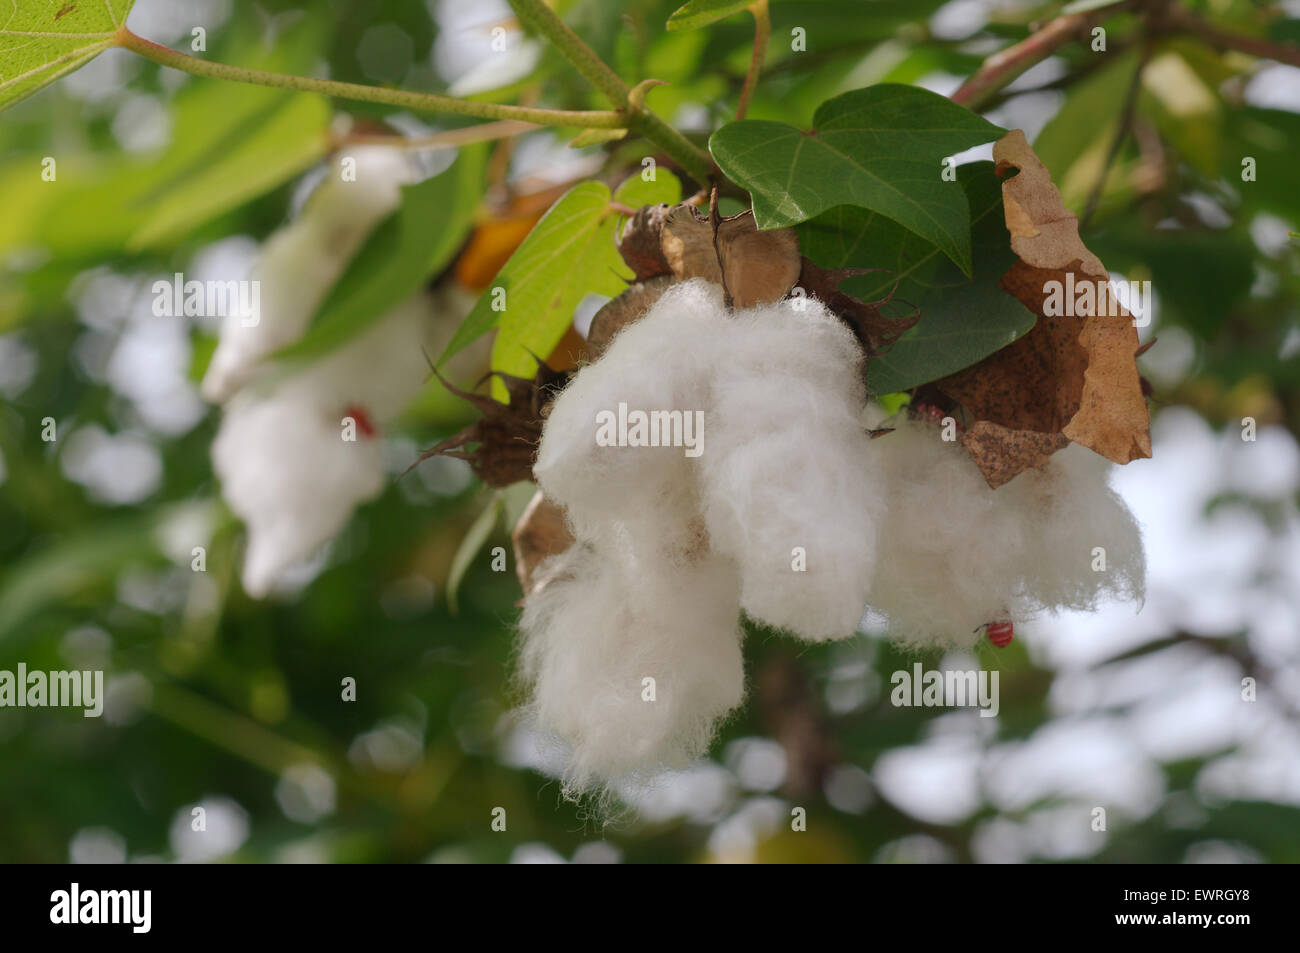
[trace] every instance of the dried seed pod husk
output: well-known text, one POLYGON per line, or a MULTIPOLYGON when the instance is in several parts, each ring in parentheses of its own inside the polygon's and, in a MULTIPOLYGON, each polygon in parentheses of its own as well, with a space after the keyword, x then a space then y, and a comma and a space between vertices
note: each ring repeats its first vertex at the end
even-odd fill
POLYGON ((921 316, 919 308, 913 308, 913 313, 898 318, 886 316, 881 307, 889 302, 892 296, 877 301, 865 302, 841 290, 839 286, 845 279, 881 270, 852 268, 825 270, 804 257, 799 278, 799 287, 822 302, 848 324, 862 345, 869 359, 883 353, 906 331, 918 322, 921 316))
POLYGON ((665 274, 632 284, 621 294, 602 307, 593 318, 587 336, 585 348, 589 361, 595 361, 602 355, 618 332, 641 317, 677 279, 670 274, 665 274))
POLYGON ((537 372, 531 379, 493 372, 505 385, 509 399, 505 404, 488 396, 460 390, 435 373, 446 388, 483 412, 480 419, 420 455, 408 470, 434 455, 466 460, 477 477, 490 486, 500 488, 532 478, 532 467, 548 406, 571 376, 568 371, 557 371, 540 361, 537 372))
POLYGON ((617 247, 620 254, 639 282, 662 275, 670 274, 671 270, 662 250, 661 233, 664 222, 672 211, 672 207, 662 204, 641 207, 625 225, 618 239, 617 247))
POLYGON ((568 549, 575 541, 567 526, 563 508, 546 497, 539 489, 528 504, 513 530, 512 537, 517 574, 525 598, 540 590, 555 577, 553 572, 538 572, 540 566, 547 559, 568 549))
POLYGON ((667 215, 662 228, 662 251, 671 271, 680 280, 698 277, 724 286, 736 308, 747 308, 784 299, 799 278, 802 261, 793 229, 758 231, 751 210, 718 221, 716 235, 713 222, 706 218, 701 219, 692 206, 678 205, 667 215))

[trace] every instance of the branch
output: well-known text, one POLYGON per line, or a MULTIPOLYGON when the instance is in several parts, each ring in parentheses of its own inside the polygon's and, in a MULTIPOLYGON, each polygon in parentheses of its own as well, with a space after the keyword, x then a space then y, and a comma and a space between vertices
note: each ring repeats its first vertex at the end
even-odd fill
POLYGON ((512 120, 501 120, 463 127, 443 130, 428 135, 411 137, 393 134, 371 133, 345 133, 337 138, 336 145, 387 145, 401 148, 420 149, 448 148, 514 137, 540 128, 537 124, 512 120))
MULTIPOLYGON (((539 31, 594 86, 603 93, 625 118, 626 127, 657 144, 685 170, 703 184, 713 176, 715 169, 711 156, 657 116, 622 81, 562 20, 543 0, 509 0, 519 19, 539 31)), ((644 91, 646 84, 642 83, 636 89, 644 91)))
POLYGON ((1080 219, 1080 229, 1086 228, 1100 202, 1111 167, 1116 159, 1132 125, 1141 84, 1141 78, 1151 52, 1152 45, 1148 42, 1145 47, 1126 92, 1117 128, 1097 179, 1087 199, 1084 211, 1080 219))
POLYGON ((756 0, 748 8, 754 17, 755 23, 755 33, 753 50, 749 67, 741 92, 736 117, 737 121, 743 119, 758 81, 770 38, 771 26, 768 4, 768 0, 756 0))
POLYGON ((563 21, 543 0, 508 0, 520 20, 544 35, 563 56, 616 107, 622 108, 627 101, 628 89, 621 79, 563 21))
POLYGON ((116 44, 159 64, 195 75, 249 84, 323 94, 330 97, 398 106, 424 112, 450 113, 488 119, 514 120, 552 126, 617 129, 627 127, 628 119, 623 113, 611 111, 578 111, 534 108, 468 101, 445 96, 277 73, 222 64, 190 56, 145 39, 124 27, 116 34, 116 44))
POLYGON ((1244 35, 1231 33, 1220 29, 1194 12, 1177 5, 1171 5, 1165 10, 1162 26, 1195 34, 1217 49, 1231 50, 1300 67, 1300 47, 1289 43, 1276 43, 1244 35))
POLYGON ((1089 30, 1099 22, 1131 4, 1124 3, 1094 11, 1058 17, 1020 42, 989 57, 979 68, 950 98, 955 102, 975 110, 982 106, 988 99, 1029 69, 1049 56, 1072 39, 1089 30))

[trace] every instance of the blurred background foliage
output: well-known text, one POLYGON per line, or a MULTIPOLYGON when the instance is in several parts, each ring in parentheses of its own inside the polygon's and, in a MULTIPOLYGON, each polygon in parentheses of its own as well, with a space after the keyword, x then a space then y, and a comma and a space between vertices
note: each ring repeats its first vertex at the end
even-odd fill
MULTIPOLYGON (((474 416, 434 382, 385 441, 392 485, 271 600, 250 600, 237 580, 243 530, 221 505, 208 454, 218 416, 194 388, 215 345, 215 321, 153 318, 143 292, 154 280, 251 250, 287 218, 306 175, 350 132, 466 125, 383 107, 194 79, 115 49, 0 117, 0 668, 105 668, 110 692, 102 720, 72 710, 0 709, 0 860, 612 861, 1300 860, 1299 517, 1300 362, 1300 69, 1214 48, 1195 36, 1146 34, 1132 11, 1106 18, 1107 52, 1070 42, 985 104, 994 123, 1025 129, 1073 210, 1089 213, 1082 237, 1118 277, 1153 280, 1157 305, 1142 366, 1153 386, 1156 458, 1126 467, 1117 484, 1146 525, 1151 584, 1147 605, 1027 625, 1010 648, 973 659, 904 656, 873 634, 811 649, 777 633, 753 630, 745 648, 752 695, 703 764, 628 797, 634 808, 605 825, 560 798, 549 755, 511 714, 510 668, 518 582, 489 564, 531 488, 491 494, 457 461, 433 461, 398 480, 417 453, 474 416), (1001 715, 891 706, 889 675, 916 663, 1001 670, 1001 715), (503 513, 464 570, 453 613, 447 583, 463 539, 487 505, 503 513), (1241 702, 1242 675, 1258 678, 1258 701, 1241 702), (194 540, 207 547, 206 572, 190 570, 194 540), (42 157, 57 158, 58 182, 40 180, 42 157), (192 807, 206 808, 208 832, 190 831, 192 807), (1240 440, 1242 417, 1258 421, 1259 441, 1240 440), (789 830, 794 806, 807 809, 807 832, 789 830), (506 808, 507 831, 490 829, 494 807, 506 808), (339 698, 345 677, 357 680, 356 702, 339 698), (58 440, 41 440, 45 417, 57 420, 58 440), (1093 831, 1094 808, 1107 809, 1107 831, 1093 831), (1244 156, 1256 159, 1256 178, 1242 181, 1244 156)), ((201 25, 213 60, 361 82, 568 108, 604 106, 555 53, 519 33, 505 4, 483 0, 139 0, 128 23, 140 35, 183 49, 201 25), (510 56, 487 55, 493 26, 506 28, 510 56)), ((806 128, 823 99, 879 81, 915 83, 948 95, 993 52, 1021 39, 1062 5, 998 0, 772 0, 773 33, 764 78, 748 114, 806 128), (794 28, 806 31, 806 51, 790 48, 794 28)), ((753 35, 747 15, 688 32, 664 31, 676 2, 577 0, 559 3, 569 23, 627 82, 661 78, 648 103, 699 141, 733 114, 753 35)), ((593 174, 615 183, 638 170, 647 144, 631 140, 576 151, 546 129, 494 147, 477 232, 444 280, 477 293, 564 184, 593 174)), ((1207 0, 1188 4, 1223 30, 1276 41, 1300 39, 1300 4, 1207 0)))

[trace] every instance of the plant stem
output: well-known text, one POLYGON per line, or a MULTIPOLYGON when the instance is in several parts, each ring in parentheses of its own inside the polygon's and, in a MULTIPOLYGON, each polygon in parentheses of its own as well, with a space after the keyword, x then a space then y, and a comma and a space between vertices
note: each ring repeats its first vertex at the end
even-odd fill
POLYGON ((1087 13, 1066 15, 1054 19, 1022 41, 988 58, 977 70, 951 97, 953 101, 974 110, 978 109, 991 97, 1022 74, 1084 31, 1092 28, 1095 24, 1127 7, 1126 3, 1087 13))
POLYGON ((1194 12, 1178 5, 1171 5, 1164 11, 1163 22, 1158 24, 1178 31, 1185 31, 1196 35, 1215 48, 1232 50, 1300 67, 1300 47, 1289 43, 1277 43, 1248 36, 1228 32, 1220 29, 1194 12))
POLYGON ((621 108, 626 104, 628 93, 627 85, 563 21, 543 0, 509 0, 511 6, 522 21, 545 36, 548 40, 573 66, 615 106, 621 108))
POLYGON ((417 111, 451 113, 487 119, 515 120, 543 125, 589 128, 627 128, 628 116, 616 111, 577 111, 534 108, 468 101, 445 96, 284 74, 227 65, 190 56, 145 39, 123 27, 116 34, 116 44, 162 65, 199 76, 271 87, 323 94, 330 97, 406 107, 417 111))
POLYGON ((537 124, 512 120, 500 120, 458 128, 442 130, 428 135, 410 137, 399 135, 364 133, 347 133, 338 137, 337 144, 342 145, 387 145, 401 148, 420 149, 447 148, 514 137, 540 128, 537 124))
POLYGON ((770 38, 771 26, 768 4, 768 0, 757 0, 748 7, 755 20, 755 33, 753 50, 749 67, 741 92, 736 115, 737 120, 743 119, 758 81, 770 38))
POLYGON ((1117 128, 1097 179, 1087 199, 1084 211, 1080 219, 1080 230, 1087 227, 1101 200, 1110 171, 1132 126, 1134 114, 1141 85, 1141 78, 1152 49, 1152 44, 1148 42, 1137 65, 1133 76, 1127 88, 1117 128))
POLYGON ((538 31, 590 82, 626 117, 627 128, 657 144, 687 172, 701 182, 708 181, 716 172, 711 156, 659 117, 641 102, 630 99, 631 90, 563 21, 543 0, 509 0, 519 19, 538 31))

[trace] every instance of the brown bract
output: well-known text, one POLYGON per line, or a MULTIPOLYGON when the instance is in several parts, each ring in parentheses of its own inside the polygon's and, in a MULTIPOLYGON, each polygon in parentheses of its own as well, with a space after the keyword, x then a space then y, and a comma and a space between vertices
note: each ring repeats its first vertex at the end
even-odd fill
POLYGON ((888 302, 889 298, 871 302, 864 302, 840 290, 839 284, 850 277, 876 272, 881 269, 846 268, 842 269, 823 269, 804 257, 798 285, 811 296, 821 301, 854 331, 869 358, 874 357, 886 350, 907 330, 921 318, 920 309, 913 308, 913 313, 899 318, 886 317, 880 308, 888 302))
POLYGON ((494 372, 506 386, 509 402, 503 403, 488 396, 460 390, 438 375, 440 380, 448 390, 469 402, 483 414, 480 419, 420 455, 407 471, 430 457, 441 455, 466 460, 477 477, 490 486, 504 487, 520 481, 533 479, 532 467, 549 403, 563 387, 570 375, 567 371, 556 371, 540 361, 537 372, 532 380, 494 372), (475 444, 474 449, 464 449, 475 444))
POLYGON ((1077 217, 1066 209, 1047 169, 1029 147, 1022 132, 1015 129, 995 144, 994 157, 999 176, 1014 168, 1019 172, 1003 182, 1004 215, 1017 261, 1001 279, 1001 286, 1039 316, 1034 328, 1023 337, 975 365, 936 383, 939 390, 964 406, 973 422, 961 439, 992 487, 1000 486, 1024 470, 1043 465, 1052 454, 1073 440, 1120 464, 1151 455, 1148 412, 1136 364, 1138 337, 1130 314, 1109 294, 1108 275, 1100 260, 1084 246, 1079 236, 1077 217), (1059 302, 1067 299, 1061 291, 1051 291, 1053 281, 1062 289, 1088 290, 1094 302, 1105 304, 1082 315, 1046 315, 1045 303, 1054 292, 1059 302))

